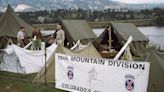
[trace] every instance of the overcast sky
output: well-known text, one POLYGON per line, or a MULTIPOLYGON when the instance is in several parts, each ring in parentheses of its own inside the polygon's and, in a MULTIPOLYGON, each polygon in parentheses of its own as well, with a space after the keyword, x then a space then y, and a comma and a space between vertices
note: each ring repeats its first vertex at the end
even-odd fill
POLYGON ((164 0, 114 0, 112 1, 117 1, 125 3, 164 3, 164 0))

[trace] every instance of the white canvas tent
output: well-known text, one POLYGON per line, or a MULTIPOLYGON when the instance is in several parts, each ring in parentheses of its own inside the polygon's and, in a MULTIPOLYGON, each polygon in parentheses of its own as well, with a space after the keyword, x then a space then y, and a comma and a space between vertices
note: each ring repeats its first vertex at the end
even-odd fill
MULTIPOLYGON (((16 45, 12 44, 13 45, 8 46, 8 48, 3 50, 1 50, 0 57, 1 55, 0 60, 0 70, 5 71, 7 71, 15 73, 27 74, 39 72, 45 64, 45 50, 35 51, 24 49, 16 45)), ((48 60, 49 58, 52 54, 56 48, 57 46, 58 45, 54 44, 52 45, 46 49, 46 59, 48 60)))

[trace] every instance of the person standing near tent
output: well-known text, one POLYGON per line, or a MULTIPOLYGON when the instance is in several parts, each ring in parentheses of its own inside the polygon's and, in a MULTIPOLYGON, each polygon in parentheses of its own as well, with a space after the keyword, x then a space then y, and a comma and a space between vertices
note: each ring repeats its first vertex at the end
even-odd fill
POLYGON ((25 47, 26 43, 27 45, 26 39, 26 35, 25 28, 24 27, 20 27, 20 29, 17 35, 18 46, 19 45, 21 47, 25 47))
POLYGON ((52 36, 48 38, 48 42, 47 44, 49 47, 49 45, 54 43, 63 45, 64 47, 65 34, 61 27, 61 25, 57 25, 56 28, 55 32, 51 35, 52 36))
POLYGON ((33 41, 33 45, 36 49, 40 50, 41 48, 41 43, 42 35, 39 28, 38 30, 37 27, 33 27, 32 39, 33 38, 37 38, 33 41))
POLYGON ((55 34, 54 32, 55 43, 58 44, 62 44, 64 47, 65 34, 61 27, 61 25, 57 25, 56 30, 55 34))

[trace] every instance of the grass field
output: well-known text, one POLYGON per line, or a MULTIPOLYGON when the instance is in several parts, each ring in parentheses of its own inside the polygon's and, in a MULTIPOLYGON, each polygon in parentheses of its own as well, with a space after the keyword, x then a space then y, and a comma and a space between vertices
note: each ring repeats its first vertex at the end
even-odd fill
POLYGON ((64 92, 64 91, 57 89, 56 89, 53 87, 49 87, 43 84, 42 85, 40 84, 33 84, 32 81, 35 75, 35 74, 24 76, 26 75, 16 74, 5 72, 0 71, 0 92, 64 92))

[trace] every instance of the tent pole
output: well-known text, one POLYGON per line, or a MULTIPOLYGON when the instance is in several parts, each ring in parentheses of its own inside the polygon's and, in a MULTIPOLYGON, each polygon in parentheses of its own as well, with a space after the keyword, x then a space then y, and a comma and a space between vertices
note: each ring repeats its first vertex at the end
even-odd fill
POLYGON ((45 85, 47 85, 46 80, 47 82, 46 73, 47 72, 46 70, 47 66, 46 68, 46 61, 47 53, 46 55, 47 50, 46 52, 46 45, 45 47, 45 85))
POLYGON ((114 58, 114 60, 118 60, 119 58, 127 47, 131 42, 132 42, 133 38, 134 37, 130 36, 125 44, 117 54, 114 58))
POLYGON ((24 49, 27 49, 33 42, 34 41, 36 40, 36 35, 33 39, 33 41, 32 41, 25 46, 24 49))
POLYGON ((145 61, 147 62, 149 58, 150 54, 150 50, 147 56, 145 61))
POLYGON ((19 61, 17 59, 17 65, 16 63, 17 70, 17 74, 18 72, 18 63, 19 61))
POLYGON ((111 31, 111 26, 108 26, 110 27, 106 30, 108 30, 109 38, 109 52, 111 50, 112 44, 111 31))

